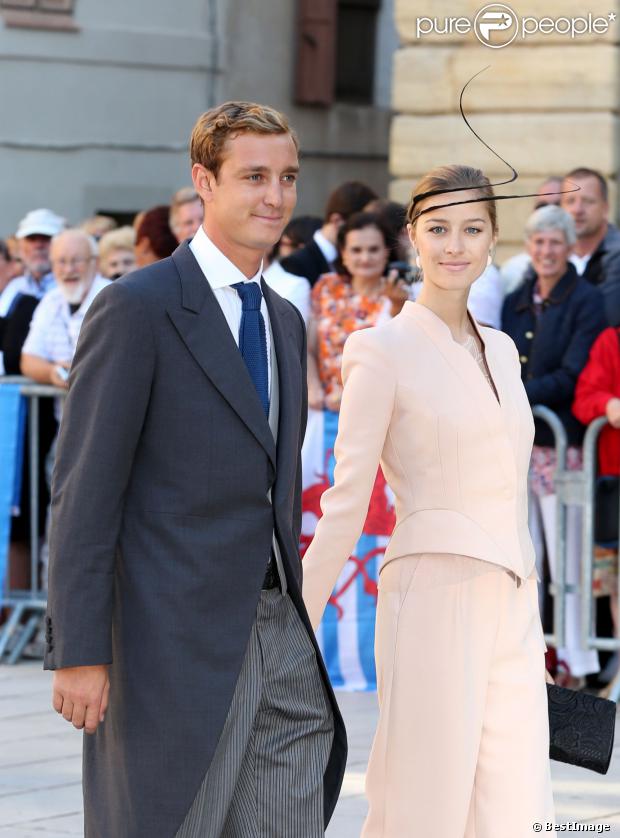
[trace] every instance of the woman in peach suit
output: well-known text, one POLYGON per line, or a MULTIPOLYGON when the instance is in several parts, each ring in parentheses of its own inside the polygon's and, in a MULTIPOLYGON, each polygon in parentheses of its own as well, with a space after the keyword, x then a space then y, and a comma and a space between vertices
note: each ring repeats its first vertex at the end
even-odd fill
POLYGON ((416 303, 407 302, 400 314, 388 323, 353 334, 346 343, 343 360, 344 390, 336 448, 335 485, 322 496, 322 517, 304 560, 304 597, 313 626, 317 627, 334 583, 361 531, 379 461, 396 498, 397 523, 380 570, 375 647, 380 714, 367 774, 368 813, 363 838, 522 838, 534 834, 533 823, 553 823, 543 636, 537 602, 537 578, 527 522, 527 473, 533 437, 533 418, 520 378, 520 366, 514 343, 507 335, 478 325, 466 311, 469 288, 485 268, 497 236, 496 210, 490 183, 480 171, 459 165, 435 169, 419 183, 409 208, 409 230, 423 274, 423 288, 416 303))

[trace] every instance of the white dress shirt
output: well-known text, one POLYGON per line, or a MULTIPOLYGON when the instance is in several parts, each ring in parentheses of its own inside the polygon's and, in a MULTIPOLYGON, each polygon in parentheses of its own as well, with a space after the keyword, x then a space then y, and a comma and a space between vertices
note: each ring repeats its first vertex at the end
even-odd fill
POLYGON ((284 269, 279 261, 274 261, 263 273, 265 281, 281 296, 293 304, 298 309, 307 325, 310 313, 310 299, 311 289, 310 284, 306 278, 292 274, 284 269))
POLYGON ((579 276, 582 276, 592 255, 591 253, 581 256, 573 253, 569 256, 569 260, 575 267, 579 276))
POLYGON ((337 247, 324 236, 320 229, 313 234, 313 239, 318 246, 330 267, 333 268, 335 262, 338 254, 337 247))
MULTIPOLYGON (((230 286, 238 282, 260 282, 262 270, 262 263, 257 273, 249 279, 225 256, 209 238, 201 225, 189 246, 214 293, 238 346, 239 342, 239 334, 242 312, 242 302, 237 290, 230 286)), ((261 303, 261 312, 265 320, 267 347, 269 400, 270 404, 269 423, 273 435, 276 442, 279 417, 279 388, 277 364, 273 356, 272 347, 273 340, 267 306, 263 295, 261 303)), ((287 585, 280 548, 274 532, 272 538, 272 546, 280 579, 282 595, 287 592, 287 585)), ((271 488, 267 494, 270 504, 272 501, 271 488)))
MULTIPOLYGON (((242 300, 233 285, 239 282, 260 282, 262 271, 262 263, 257 273, 249 279, 226 257, 208 237, 201 225, 189 245, 201 269, 212 289, 225 317, 237 345, 239 345, 239 335, 242 312, 242 300)), ((269 396, 271 400, 271 382, 272 376, 271 363, 272 343, 270 321, 264 296, 261 302, 261 312, 265 321, 266 330, 269 396)))

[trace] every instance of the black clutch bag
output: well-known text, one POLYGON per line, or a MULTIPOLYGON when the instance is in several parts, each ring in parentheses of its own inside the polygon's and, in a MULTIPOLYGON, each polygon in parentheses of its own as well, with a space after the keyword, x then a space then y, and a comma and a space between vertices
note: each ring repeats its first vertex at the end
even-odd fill
POLYGON ((610 764, 614 740, 616 706, 615 702, 586 693, 568 689, 547 683, 548 707, 550 734, 550 759, 589 769, 601 774, 606 774, 610 764))

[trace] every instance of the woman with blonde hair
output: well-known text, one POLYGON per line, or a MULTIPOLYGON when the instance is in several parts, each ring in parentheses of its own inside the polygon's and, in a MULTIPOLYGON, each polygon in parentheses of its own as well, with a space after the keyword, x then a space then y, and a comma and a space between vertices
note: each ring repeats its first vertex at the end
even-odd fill
POLYGON ((537 602, 537 576, 527 522, 527 478, 534 428, 514 343, 507 335, 476 323, 467 308, 469 289, 491 258, 498 231, 493 190, 481 170, 456 165, 437 168, 420 180, 408 208, 409 232, 424 282, 417 302, 406 302, 401 313, 387 323, 353 333, 345 345, 343 361, 344 388, 336 447, 335 485, 322 496, 323 515, 304 561, 304 596, 313 626, 317 626, 334 583, 361 531, 379 462, 395 497, 397 522, 380 569, 375 650, 380 714, 367 774, 368 813, 363 838, 402 838, 421 835, 446 838, 521 838, 532 833, 534 823, 553 822, 543 635, 537 602))
POLYGON ((128 225, 105 233, 99 241, 99 261, 101 274, 108 279, 115 280, 135 269, 136 265, 134 253, 136 234, 133 228, 128 225))

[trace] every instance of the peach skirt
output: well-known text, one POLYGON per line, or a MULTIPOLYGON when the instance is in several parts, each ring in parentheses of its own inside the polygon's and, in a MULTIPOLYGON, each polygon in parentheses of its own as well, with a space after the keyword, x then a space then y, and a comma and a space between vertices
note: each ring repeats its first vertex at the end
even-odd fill
POLYGON ((380 572, 375 647, 380 713, 365 784, 370 807, 362 834, 363 838, 517 838, 535 834, 532 824, 554 822, 549 756, 549 738, 544 659, 545 648, 539 612, 536 579, 521 580, 503 568, 465 556, 442 554, 418 554, 391 560, 380 572))

